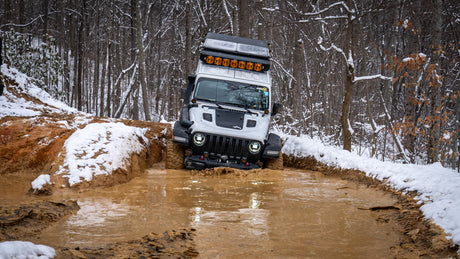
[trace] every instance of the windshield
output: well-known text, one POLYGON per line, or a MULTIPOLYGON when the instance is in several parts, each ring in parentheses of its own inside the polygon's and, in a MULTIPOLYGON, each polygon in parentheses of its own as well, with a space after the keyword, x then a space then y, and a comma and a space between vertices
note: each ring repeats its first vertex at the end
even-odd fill
POLYGON ((269 95, 268 88, 261 86, 247 84, 235 82, 205 78, 201 78, 197 83, 194 98, 198 100, 202 100, 224 104, 228 104, 235 105, 240 107, 261 110, 269 110, 269 95))

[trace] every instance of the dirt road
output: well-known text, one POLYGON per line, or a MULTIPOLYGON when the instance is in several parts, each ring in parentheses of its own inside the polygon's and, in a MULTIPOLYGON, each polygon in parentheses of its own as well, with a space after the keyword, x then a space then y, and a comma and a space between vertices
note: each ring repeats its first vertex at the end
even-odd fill
MULTIPOLYGON (((121 185, 78 193, 71 191, 54 194, 46 200, 76 200, 80 208, 72 214, 63 218, 35 235, 28 234, 19 238, 55 247, 61 257, 71 256, 78 257, 133 256, 134 251, 143 251, 141 245, 149 242, 147 237, 153 233, 166 233, 167 237, 155 234, 155 244, 163 242, 160 246, 170 254, 187 257, 198 256, 204 258, 225 257, 240 257, 265 258, 269 257, 356 258, 385 258, 421 256, 427 252, 422 249, 406 249, 400 245, 405 236, 401 236, 401 224, 396 219, 400 212, 398 201, 393 195, 352 182, 333 177, 326 177, 319 172, 291 169, 280 171, 263 170, 257 171, 229 171, 193 172, 182 170, 165 170, 162 164, 157 164, 144 175, 121 185), (176 238, 171 238, 171 230, 180 230, 172 236, 181 236, 178 244, 176 238)), ((21 194, 16 190, 3 190, 20 200, 21 194)), ((1 203, 11 203, 11 199, 1 199, 1 203)))

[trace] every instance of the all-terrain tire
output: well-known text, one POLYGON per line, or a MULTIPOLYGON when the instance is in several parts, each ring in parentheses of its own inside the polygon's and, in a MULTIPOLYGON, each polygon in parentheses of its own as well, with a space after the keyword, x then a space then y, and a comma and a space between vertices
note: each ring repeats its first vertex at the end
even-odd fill
POLYGON ((166 169, 183 169, 184 167, 184 157, 185 159, 184 151, 184 147, 181 145, 173 143, 170 139, 167 144, 166 151, 166 169))
POLYGON ((275 170, 283 170, 284 166, 283 165, 283 155, 281 154, 279 158, 273 159, 267 159, 265 162, 265 168, 275 170))

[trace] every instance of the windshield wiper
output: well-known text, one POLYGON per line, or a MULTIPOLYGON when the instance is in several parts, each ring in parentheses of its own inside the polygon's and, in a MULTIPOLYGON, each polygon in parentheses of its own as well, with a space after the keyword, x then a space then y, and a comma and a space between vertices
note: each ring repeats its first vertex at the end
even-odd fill
POLYGON ((201 98, 196 98, 194 99, 202 101, 213 102, 214 104, 215 101, 211 99, 201 98))
POLYGON ((228 102, 215 102, 215 104, 221 109, 223 109, 232 110, 228 108, 222 106, 221 104, 228 105, 236 106, 241 108, 245 109, 246 112, 250 114, 253 114, 258 115, 258 113, 253 112, 247 108, 247 106, 241 104, 237 104, 228 102))
POLYGON ((246 105, 238 104, 234 104, 237 106, 246 110, 248 113, 258 115, 258 113, 253 112, 250 110, 249 109, 246 105))

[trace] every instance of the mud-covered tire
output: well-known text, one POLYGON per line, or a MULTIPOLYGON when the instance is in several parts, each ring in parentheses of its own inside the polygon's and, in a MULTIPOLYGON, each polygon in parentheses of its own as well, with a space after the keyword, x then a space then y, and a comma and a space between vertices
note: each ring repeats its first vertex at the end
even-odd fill
POLYGON ((265 168, 273 170, 283 170, 284 166, 283 165, 283 157, 281 154, 280 157, 275 159, 267 159, 265 162, 265 168))
POLYGON ((184 147, 178 144, 173 143, 170 139, 167 144, 166 151, 166 163, 165 165, 166 169, 183 169, 184 167, 184 157, 185 159, 184 151, 184 147))

